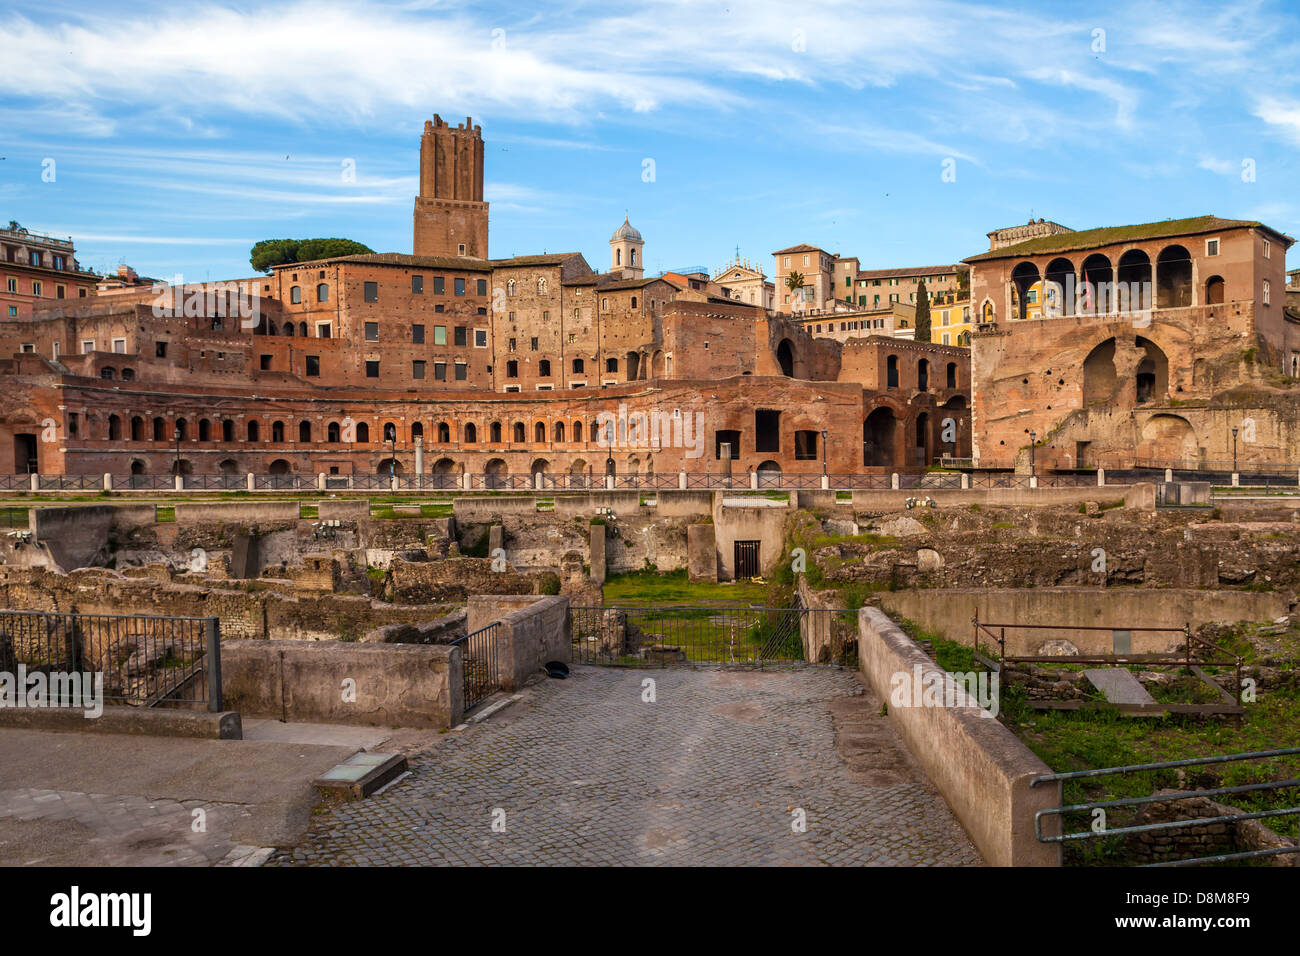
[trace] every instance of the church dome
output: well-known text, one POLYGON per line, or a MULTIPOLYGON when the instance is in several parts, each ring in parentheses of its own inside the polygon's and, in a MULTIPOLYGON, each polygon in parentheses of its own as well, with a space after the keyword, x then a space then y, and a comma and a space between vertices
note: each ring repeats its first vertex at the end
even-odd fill
POLYGON ((630 225, 625 215, 625 222, 612 234, 611 242, 623 240, 643 241, 642 237, 638 230, 630 225))

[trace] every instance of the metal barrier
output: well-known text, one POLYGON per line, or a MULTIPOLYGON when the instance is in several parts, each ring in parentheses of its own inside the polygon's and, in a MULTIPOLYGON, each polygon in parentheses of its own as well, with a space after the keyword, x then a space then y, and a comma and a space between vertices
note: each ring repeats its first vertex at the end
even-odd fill
MULTIPOLYGON (((1251 794, 1300 786, 1300 779, 1284 780, 1073 804, 1038 811, 1035 815, 1035 833, 1039 842, 1049 843, 1112 837, 1120 835, 1182 829, 1187 827, 1225 825, 1241 821, 1300 814, 1300 805, 1254 812, 1245 812, 1209 817, 1194 817, 1157 823, 1065 832, 1064 817, 1070 813, 1086 813, 1095 818, 1093 811, 1101 809, 1104 815, 1109 808, 1140 806, 1157 803, 1172 803, 1200 797, 1208 798, 1233 794, 1251 794), (1043 833, 1043 820, 1049 816, 1061 816, 1061 834, 1043 833)), ((1109 775, 1138 773, 1268 758, 1300 755, 1299 747, 1069 772, 1038 776, 1031 781, 1031 787, 1050 782, 1087 779, 1109 775)), ((1300 852, 1298 845, 1287 848, 1271 848, 1158 862, 1148 866, 1182 866, 1250 859, 1300 852)))
POLYGON ((459 646, 462 650, 462 663, 464 710, 468 711, 482 702, 501 688, 500 671, 500 652, 499 643, 502 627, 501 622, 497 621, 450 642, 451 646, 459 646))
POLYGON ((104 701, 144 707, 166 704, 205 704, 213 712, 222 710, 219 622, 217 618, 43 612, 0 609, 0 671, 15 674, 21 666, 27 675, 44 674, 51 689, 69 674, 103 675, 104 701))
POLYGON ((856 612, 831 609, 675 606, 588 606, 570 608, 573 661, 583 663, 636 667, 664 667, 710 663, 765 665, 770 662, 815 661, 848 663, 846 654, 856 654, 856 612))

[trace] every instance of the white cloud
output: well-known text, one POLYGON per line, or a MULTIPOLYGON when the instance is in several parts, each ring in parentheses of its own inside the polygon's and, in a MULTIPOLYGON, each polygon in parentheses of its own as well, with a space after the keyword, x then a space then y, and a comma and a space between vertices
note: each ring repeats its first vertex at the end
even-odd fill
POLYGON ((1255 107, 1253 114, 1270 126, 1275 128, 1293 143, 1300 147, 1300 101, 1285 101, 1270 97, 1261 100, 1255 107))

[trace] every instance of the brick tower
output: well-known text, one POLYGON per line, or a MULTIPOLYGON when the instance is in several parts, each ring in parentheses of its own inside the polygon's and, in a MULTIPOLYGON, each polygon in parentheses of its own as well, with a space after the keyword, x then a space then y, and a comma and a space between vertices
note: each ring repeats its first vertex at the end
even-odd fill
POLYGON ((413 251, 415 255, 488 258, 488 204, 483 201, 484 147, 479 126, 474 126, 469 118, 462 124, 453 128, 436 114, 432 121, 427 121, 421 138, 419 195, 415 198, 413 251))

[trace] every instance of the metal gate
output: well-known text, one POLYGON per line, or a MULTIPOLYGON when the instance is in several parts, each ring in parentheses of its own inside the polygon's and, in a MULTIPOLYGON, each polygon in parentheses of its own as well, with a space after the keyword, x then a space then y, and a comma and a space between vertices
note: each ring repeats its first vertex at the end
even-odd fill
POLYGON ((760 550, 760 540, 736 540, 734 544, 734 578, 738 580, 757 577, 761 575, 760 550))
POLYGON ((763 665, 770 662, 808 661, 856 666, 856 612, 830 609, 776 608, 727 608, 692 606, 654 607, 571 607, 571 636, 574 662, 622 666, 663 667, 713 663, 763 665))

